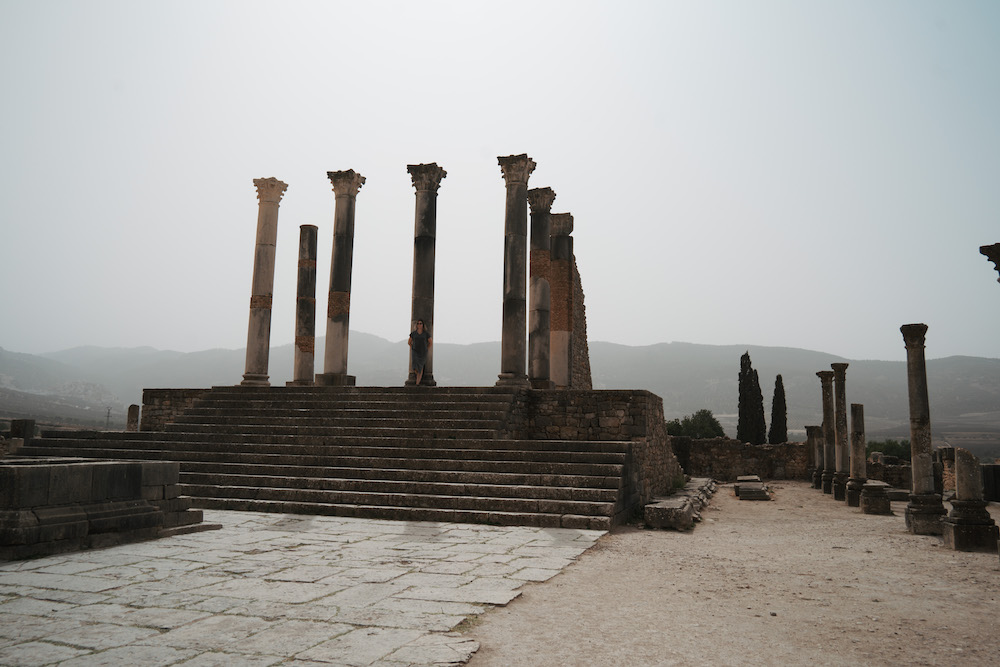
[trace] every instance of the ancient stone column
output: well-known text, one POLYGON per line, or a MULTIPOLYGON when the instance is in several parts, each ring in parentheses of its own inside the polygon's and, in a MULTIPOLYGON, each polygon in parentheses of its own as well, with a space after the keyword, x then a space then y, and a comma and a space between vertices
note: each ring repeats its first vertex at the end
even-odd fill
MULTIPOLYGON (((424 330, 433 336, 434 322, 435 255, 436 235, 436 200, 441 181, 448 173, 435 163, 406 166, 416 191, 413 268, 410 332, 415 330, 417 320, 424 321, 424 330)), ((436 386, 433 376, 433 347, 428 349, 420 385, 436 386)), ((406 385, 415 385, 416 377, 411 361, 406 385)))
POLYGON ((285 384, 289 386, 310 386, 314 384, 316 285, 316 269, 318 238, 318 228, 314 225, 300 225, 300 232, 298 262, 293 371, 293 380, 285 384))
MULTIPOLYGON (((996 270, 1000 273, 1000 243, 995 244, 980 246, 980 252, 987 257, 989 261, 993 263, 996 270)), ((997 278, 998 282, 1000 282, 1000 277, 997 278)))
POLYGON ((528 326, 529 378, 532 388, 547 389, 553 386, 550 377, 550 350, 551 300, 549 276, 551 260, 551 207, 556 195, 550 187, 530 189, 527 194, 530 207, 529 315, 528 326))
POLYGON ((504 277, 503 296, 503 318, 501 348, 501 370, 497 385, 529 387, 526 373, 526 307, 527 211, 527 180, 537 164, 526 154, 497 157, 506 185, 504 277))
POLYGON ((256 244, 253 271, 245 371, 241 385, 258 386, 269 386, 268 376, 269 344, 278 213, 279 203, 288 185, 274 178, 262 178, 253 180, 259 199, 256 244))
POLYGON ((822 426, 813 425, 811 426, 805 426, 807 437, 807 445, 812 453, 815 465, 812 477, 813 487, 820 490, 822 486, 823 460, 824 456, 823 449, 823 435, 822 426))
POLYGON ((942 523, 943 531, 943 539, 946 546, 955 550, 996 552, 1000 538, 997 526, 986 508, 988 503, 984 500, 982 469, 977 458, 970 452, 962 448, 955 448, 955 479, 956 485, 955 496, 951 502, 952 510, 942 523))
POLYGON ((137 404, 131 404, 128 408, 126 426, 126 432, 136 432, 139 430, 140 412, 140 406, 137 404))
POLYGON ((846 375, 847 363, 835 363, 831 364, 834 374, 835 400, 835 466, 836 464, 833 483, 833 495, 836 500, 846 500, 846 485, 849 475, 849 455, 846 395, 846 375))
POLYGON ((823 493, 832 494, 834 475, 836 466, 835 451, 835 443, 836 437, 833 387, 834 371, 821 371, 816 374, 821 379, 823 415, 823 470, 821 478, 823 493))
POLYGON ((926 324, 908 324, 901 327, 907 354, 907 366, 910 424, 912 490, 905 514, 907 530, 915 534, 942 534, 941 518, 945 513, 940 494, 935 493, 930 416, 924 349, 925 334, 928 328, 926 324))
POLYGON ((862 489, 866 481, 866 447, 863 405, 851 403, 851 435, 850 458, 850 477, 847 483, 846 492, 846 498, 848 506, 859 507, 862 489))
POLYGON ((316 375, 316 384, 342 386, 355 384, 355 377, 347 374, 350 299, 352 270, 356 196, 366 179, 353 170, 327 172, 336 197, 331 275, 327 309, 327 320, 324 361, 324 373, 316 375))
POLYGON ((572 375, 574 314, 573 293, 573 239, 571 235, 574 227, 573 216, 569 213, 551 214, 550 294, 550 378, 556 388, 568 388, 572 386, 572 375))

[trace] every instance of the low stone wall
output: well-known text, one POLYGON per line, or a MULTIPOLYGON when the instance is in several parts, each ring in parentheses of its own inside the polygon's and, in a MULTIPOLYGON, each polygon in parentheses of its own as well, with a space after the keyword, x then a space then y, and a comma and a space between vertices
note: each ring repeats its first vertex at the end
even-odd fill
POLYGON ((737 477, 745 475, 757 475, 762 479, 811 479, 813 464, 810 448, 803 442, 755 445, 726 438, 704 439, 694 439, 683 437, 674 437, 674 451, 686 474, 696 477, 710 477, 722 482, 735 481, 737 477))
POLYGON ((195 401, 210 390, 204 389, 144 389, 139 430, 144 431, 156 431, 163 430, 164 426, 185 410, 193 406, 195 401))
POLYGON ((867 479, 881 481, 886 483, 895 488, 906 489, 912 489, 912 483, 911 466, 908 464, 898 464, 882 463, 869 460, 866 464, 866 473, 867 479))

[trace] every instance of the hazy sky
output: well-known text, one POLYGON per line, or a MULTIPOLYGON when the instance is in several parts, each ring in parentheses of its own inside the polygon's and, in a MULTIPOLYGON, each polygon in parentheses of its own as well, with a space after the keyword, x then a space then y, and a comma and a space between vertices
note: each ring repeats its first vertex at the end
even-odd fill
POLYGON ((435 340, 458 343, 500 340, 505 189, 496 156, 527 152, 538 164, 528 187, 551 186, 558 194, 552 211, 573 213, 591 339, 635 345, 674 341, 802 347, 858 359, 904 359, 900 324, 928 323, 927 356, 1000 356, 1000 286, 997 272, 977 248, 1000 241, 1000 1, 474 2, 66 2, 1 0, 0 5, 0 348, 37 354, 80 345, 143 346, 186 351, 245 346, 257 208, 253 178, 274 176, 289 184, 280 208, 271 344, 293 341, 298 225, 319 225, 318 302, 323 305, 328 285, 335 198, 325 172, 355 168, 368 179, 357 199, 350 328, 395 340, 406 338, 410 316, 414 199, 406 164, 435 161, 449 172, 439 191, 435 340))

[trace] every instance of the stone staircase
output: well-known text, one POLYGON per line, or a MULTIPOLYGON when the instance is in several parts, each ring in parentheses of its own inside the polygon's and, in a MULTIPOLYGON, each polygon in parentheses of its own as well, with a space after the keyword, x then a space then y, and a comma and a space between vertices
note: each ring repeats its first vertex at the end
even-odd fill
POLYGON ((394 519, 607 529, 624 515, 628 442, 512 439, 508 425, 518 394, 503 388, 249 387, 214 387, 160 431, 118 432, 46 431, 17 453, 31 456, 57 456, 176 461, 181 465, 180 489, 197 507, 394 519))

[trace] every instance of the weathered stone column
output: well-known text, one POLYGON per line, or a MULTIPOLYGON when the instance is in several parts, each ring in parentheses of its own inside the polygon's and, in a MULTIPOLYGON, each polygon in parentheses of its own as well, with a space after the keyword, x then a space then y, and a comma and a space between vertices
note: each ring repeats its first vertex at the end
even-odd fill
POLYGON ((126 426, 126 432, 136 432, 139 430, 140 412, 140 406, 137 404, 131 404, 128 408, 126 426))
POLYGON ((930 416, 924 348, 925 336, 928 326, 924 324, 908 324, 901 327, 907 354, 907 366, 910 424, 912 489, 905 515, 907 529, 914 534, 942 535, 941 517, 946 513, 939 494, 935 493, 930 416))
POLYGON ((356 196, 366 179, 353 170, 327 172, 335 193, 336 201, 330 287, 328 298, 324 366, 324 373, 316 375, 316 385, 355 385, 355 377, 347 374, 350 299, 352 270, 356 196))
POLYGON ((944 544, 954 550, 996 552, 1000 538, 997 526, 986 508, 988 503, 984 500, 982 470, 978 460, 972 453, 962 448, 955 448, 955 475, 956 487, 955 498, 951 501, 952 510, 942 523, 944 544))
POLYGON ((527 180, 537 164, 526 154, 497 157, 506 185, 504 278, 503 297, 503 318, 501 348, 501 371, 497 385, 529 387, 526 371, 526 310, 527 208, 527 180))
POLYGON ((833 483, 836 464, 835 453, 835 441, 836 437, 833 387, 834 371, 821 371, 816 374, 821 379, 823 415, 823 471, 821 476, 823 493, 832 494, 833 490, 833 483))
POLYGON ((846 375, 847 363, 835 363, 831 364, 834 374, 835 402, 835 427, 836 431, 835 450, 835 470, 833 484, 833 495, 836 500, 846 500, 846 486, 849 475, 849 459, 848 426, 846 400, 846 375))
MULTIPOLYGON (((417 320, 424 321, 424 330, 433 336, 434 326, 435 253, 436 239, 436 209, 437 193, 442 179, 446 177, 447 172, 435 163, 406 166, 415 189, 415 211, 414 244, 410 332, 415 330, 417 320)), ((427 350, 426 361, 420 385, 436 386, 433 376, 433 347, 427 350)), ((412 369, 412 359, 408 366, 410 370, 405 385, 416 385, 416 374, 412 369)), ((412 355, 412 349, 407 353, 412 355)))
POLYGON ((547 389, 553 386, 550 377, 550 354, 551 298, 549 277, 551 265, 551 207, 556 195, 550 187, 530 189, 527 194, 530 207, 529 315, 528 336, 529 378, 532 388, 547 389))
POLYGON ((824 460, 823 445, 823 437, 822 426, 815 425, 809 426, 805 426, 807 437, 807 445, 812 453, 815 465, 812 477, 813 487, 821 490, 822 486, 823 458, 824 460))
POLYGON ((241 385, 256 386, 269 386, 268 376, 269 344, 278 213, 279 203, 288 185, 274 178, 262 178, 253 180, 259 199, 256 244, 253 271, 245 371, 241 385))
POLYGON ((550 378, 556 388, 570 388, 572 383, 574 311, 573 296, 573 239, 571 235, 574 227, 573 216, 569 213, 551 214, 550 291, 550 378))
POLYGON ((850 459, 850 477, 847 483, 846 492, 846 499, 849 506, 860 507, 861 492, 866 481, 866 446, 863 405, 851 403, 851 436, 850 459))
POLYGON ((299 244, 293 368, 293 380, 285 384, 289 386, 309 386, 314 385, 316 285, 316 269, 318 238, 318 228, 314 225, 301 225, 299 244))

